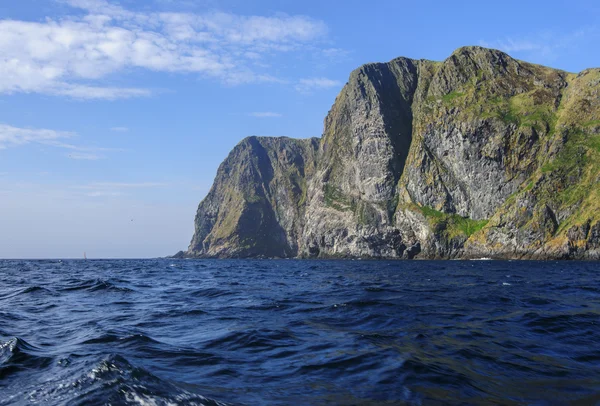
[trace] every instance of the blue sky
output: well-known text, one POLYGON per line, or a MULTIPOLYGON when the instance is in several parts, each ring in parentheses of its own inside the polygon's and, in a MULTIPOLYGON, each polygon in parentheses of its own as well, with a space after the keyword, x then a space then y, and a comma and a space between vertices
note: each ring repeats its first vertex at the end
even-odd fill
POLYGON ((461 45, 481 45, 503 50, 515 57, 575 72, 600 65, 600 4, 596 1, 542 1, 464 2, 383 0, 374 2, 357 1, 139 0, 1 0, 0 5, 0 258, 46 258, 89 257, 152 257, 168 255, 187 247, 192 234, 195 209, 210 187, 218 165, 234 145, 247 135, 305 137, 320 136, 324 117, 351 71, 366 62, 386 61, 398 56, 443 60, 461 45))

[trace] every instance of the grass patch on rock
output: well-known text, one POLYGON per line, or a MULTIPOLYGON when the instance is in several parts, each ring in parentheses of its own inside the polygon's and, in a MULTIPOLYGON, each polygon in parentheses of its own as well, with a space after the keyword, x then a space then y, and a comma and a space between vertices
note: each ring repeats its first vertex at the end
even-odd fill
POLYGON ((475 220, 455 214, 444 213, 427 206, 417 206, 420 211, 428 220, 431 226, 436 230, 442 231, 444 230, 449 238, 464 236, 467 238, 484 228, 488 223, 488 219, 475 220))
POLYGON ((344 194, 341 190, 334 186, 327 183, 324 188, 324 199, 326 206, 333 208, 339 211, 354 211, 355 207, 353 200, 344 194))

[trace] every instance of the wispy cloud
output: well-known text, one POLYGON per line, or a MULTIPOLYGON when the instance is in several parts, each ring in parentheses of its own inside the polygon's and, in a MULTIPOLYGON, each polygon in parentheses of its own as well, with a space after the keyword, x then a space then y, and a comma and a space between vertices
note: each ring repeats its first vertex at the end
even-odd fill
POLYGON ((73 132, 46 129, 26 128, 16 127, 4 124, 0 124, 0 150, 30 144, 38 144, 68 150, 67 158, 81 160, 96 160, 104 158, 99 152, 116 151, 121 151, 120 149, 112 148, 88 146, 75 144, 71 141, 79 136, 73 132))
POLYGON ((137 97, 145 97, 151 95, 151 91, 147 89, 125 88, 108 87, 90 86, 78 84, 57 83, 54 87, 47 88, 41 93, 48 93, 58 95, 67 96, 76 99, 103 99, 108 100, 125 99, 137 97))
POLYGON ((75 160, 93 160, 91 161, 99 160, 105 158, 104 156, 97 154, 93 153, 77 152, 73 152, 69 154, 68 153, 68 157, 75 160))
POLYGON ((330 60, 334 61, 338 61, 347 59, 350 53, 349 51, 344 49, 338 48, 326 48, 321 51, 322 55, 324 56, 330 60))
POLYGON ((507 37, 491 41, 480 40, 479 44, 485 47, 498 49, 508 53, 522 53, 539 57, 550 60, 558 57, 561 52, 565 50, 590 36, 598 34, 598 28, 594 26, 587 26, 571 32, 561 33, 545 32, 522 37, 507 37))
POLYGON ((253 113, 248 113, 249 116, 259 118, 275 118, 282 117, 282 114, 274 112, 251 112, 253 113))
POLYGON ((44 129, 19 128, 3 124, 0 124, 0 149, 5 149, 9 147, 35 143, 49 145, 59 145, 59 140, 74 137, 76 133, 44 129))
POLYGON ((296 90, 303 93, 307 93, 311 92, 315 90, 336 88, 341 86, 343 84, 340 81, 322 77, 318 77, 312 78, 301 79, 296 86, 296 90))
POLYGON ((160 182, 95 182, 84 185, 73 186, 72 189, 78 189, 82 191, 85 196, 92 197, 111 197, 126 196, 135 190, 151 189, 169 186, 168 184, 160 182))
POLYGON ((168 185, 162 182, 135 182, 131 183, 125 182, 95 182, 85 185, 75 186, 75 188, 84 189, 110 188, 115 189, 129 189, 150 188, 163 187, 168 185))
POLYGON ((0 93, 41 93, 81 99, 114 99, 147 96, 153 92, 149 89, 105 86, 102 80, 111 74, 138 69, 160 72, 195 73, 231 85, 282 81, 259 67, 266 65, 259 60, 280 53, 313 49, 327 36, 328 28, 324 22, 300 15, 250 16, 218 12, 203 13, 179 12, 134 12, 106 0, 56 0, 84 12, 38 22, 0 19, 0 93))
POLYGON ((94 191, 92 192, 86 193, 85 195, 89 197, 116 197, 121 196, 124 194, 120 192, 106 191, 94 191))
POLYGON ((538 52, 545 55, 550 55, 553 51, 555 47, 554 45, 546 42, 539 42, 527 39, 504 38, 506 39, 498 40, 492 42, 480 41, 480 45, 485 47, 497 49, 509 53, 516 52, 514 53, 523 52, 538 52))
POLYGON ((129 130, 129 128, 127 127, 112 127, 110 130, 113 132, 121 132, 119 133, 128 132, 129 130))

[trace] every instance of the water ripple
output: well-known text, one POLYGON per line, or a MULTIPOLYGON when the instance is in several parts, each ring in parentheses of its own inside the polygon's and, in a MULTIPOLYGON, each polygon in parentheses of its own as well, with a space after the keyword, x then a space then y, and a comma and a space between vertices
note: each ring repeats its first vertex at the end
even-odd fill
POLYGON ((0 261, 0 405, 220 405, 224 404, 299 405, 332 404, 407 404, 411 405, 446 404, 597 404, 600 400, 600 265, 589 262, 475 262, 265 261, 155 260, 67 261, 0 261))

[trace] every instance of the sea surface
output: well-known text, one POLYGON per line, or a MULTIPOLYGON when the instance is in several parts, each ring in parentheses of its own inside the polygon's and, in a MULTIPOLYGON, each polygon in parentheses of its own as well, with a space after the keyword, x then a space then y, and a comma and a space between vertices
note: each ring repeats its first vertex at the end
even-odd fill
POLYGON ((0 261, 0 405, 210 405, 233 404, 258 405, 370 405, 374 404, 443 405, 531 404, 535 405, 600 404, 600 262, 399 261, 185 260, 154 260, 126 260, 0 261))

